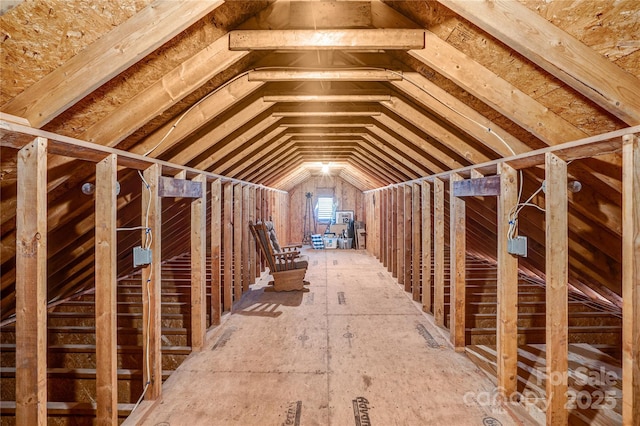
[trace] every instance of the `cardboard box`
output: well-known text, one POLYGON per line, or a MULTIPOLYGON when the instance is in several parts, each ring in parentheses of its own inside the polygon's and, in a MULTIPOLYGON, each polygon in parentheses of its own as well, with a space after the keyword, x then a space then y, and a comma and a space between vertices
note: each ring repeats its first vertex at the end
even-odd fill
POLYGON ((347 224, 331 224, 329 227, 329 233, 332 233, 340 237, 343 235, 343 231, 346 231, 348 226, 347 224))

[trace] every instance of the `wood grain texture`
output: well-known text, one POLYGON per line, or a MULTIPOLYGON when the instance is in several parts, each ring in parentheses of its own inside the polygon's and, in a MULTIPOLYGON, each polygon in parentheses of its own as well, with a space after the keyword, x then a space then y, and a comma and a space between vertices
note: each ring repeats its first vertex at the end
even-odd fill
POLYGON ((224 311, 228 312, 231 310, 233 299, 233 209, 234 205, 233 196, 233 184, 230 182, 224 182, 223 211, 223 236, 224 270, 223 274, 224 286, 223 291, 224 311))
POLYGON ((350 29, 332 30, 327 29, 307 30, 238 30, 229 32, 229 50, 272 50, 279 49, 302 50, 330 50, 337 49, 346 50, 379 49, 387 50, 396 49, 406 50, 411 49, 420 49, 424 47, 424 34, 423 30, 407 29, 362 29, 354 30, 350 29))
POLYGON ((211 223, 210 228, 211 236, 210 241, 211 249, 211 306, 210 319, 211 325, 220 325, 222 310, 221 287, 222 281, 221 277, 222 271, 221 264, 222 252, 221 254, 222 236, 222 186, 221 181, 218 179, 211 183, 211 223))
POLYGON ((479 178, 475 178, 467 179, 455 182, 453 186, 453 193, 455 197, 478 196, 496 196, 500 195, 500 188, 501 180, 500 176, 496 175, 495 176, 491 176, 479 178))
POLYGON ((206 224, 207 214, 206 185, 206 179, 204 175, 198 175, 192 179, 192 183, 199 186, 200 190, 199 192, 205 195, 195 199, 191 203, 191 223, 190 227, 191 263, 191 343, 192 351, 199 351, 203 349, 205 334, 207 328, 206 319, 206 309, 207 305, 206 300, 207 270, 207 228, 206 224))
POLYGON ((523 92, 427 30, 425 34, 426 40, 425 49, 408 51, 410 55, 423 62, 454 82, 473 95, 535 135, 550 145, 582 138, 587 135, 574 126, 567 126, 567 122, 523 92), (509 97, 505 98, 504 93, 509 93, 509 97))
POLYGON ((47 395, 47 260, 47 139, 37 138, 18 152, 17 172, 16 259, 16 424, 21 425, 47 425, 46 401, 47 395))
POLYGON ((445 270, 445 230, 444 226, 445 216, 445 201, 444 182, 440 179, 433 179, 434 195, 434 237, 433 241, 434 263, 434 305, 433 309, 435 324, 443 328, 445 324, 445 309, 444 292, 445 270))
POLYGON ((190 2, 186 3, 158 0, 92 44, 80 54, 73 57, 60 67, 17 96, 3 108, 4 112, 27 118, 32 126, 40 128, 95 89, 129 67, 219 6, 223 2, 190 2))
POLYGON ((411 277, 412 267, 411 263, 412 259, 411 253, 412 253, 412 185, 402 185, 400 189, 402 193, 402 201, 404 204, 402 222, 403 220, 403 249, 402 253, 404 258, 403 263, 403 270, 405 291, 411 293, 412 291, 412 279, 411 277))
POLYGON ((640 192, 640 136, 631 134, 623 138, 623 270, 623 342, 622 346, 623 358, 623 370, 622 374, 623 388, 623 425, 630 426, 640 419, 640 202, 637 197, 640 192))
POLYGON ((243 275, 242 270, 243 266, 242 257, 243 223, 243 217, 242 192, 243 188, 242 184, 234 184, 233 189, 233 252, 232 256, 233 260, 233 291, 234 303, 240 300, 243 293, 243 275))
POLYGON ((422 245, 421 230, 423 225, 422 221, 421 206, 421 186, 418 182, 411 185, 412 196, 411 223, 412 234, 411 237, 412 244, 411 251, 411 266, 412 290, 413 300, 417 301, 421 301, 421 292, 425 290, 421 288, 421 273, 422 245))
POLYGON ((497 260, 498 264, 497 299, 497 326, 496 330, 497 344, 497 374, 498 386, 503 396, 508 398, 517 391, 517 382, 518 318, 518 258, 507 251, 507 241, 509 229, 510 214, 518 202, 517 171, 505 163, 498 166, 499 188, 497 222, 497 233, 498 245, 497 260))
POLYGON ((242 272, 243 292, 249 291, 249 285, 252 278, 250 274, 251 271, 249 261, 249 238, 250 240, 248 222, 249 224, 250 206, 250 186, 244 186, 242 192, 242 219, 240 224, 242 233, 242 245, 241 247, 242 253, 241 257, 242 261, 242 272))
POLYGON ((145 394, 145 400, 155 400, 159 398, 162 392, 161 313, 161 282, 162 278, 161 271, 162 253, 161 249, 162 233, 162 205, 158 192, 161 169, 159 165, 155 164, 143 172, 144 179, 149 186, 142 185, 142 225, 150 228, 152 237, 150 246, 148 243, 150 235, 144 229, 141 236, 142 246, 152 249, 152 263, 142 268, 143 332, 143 357, 148 361, 149 371, 146 367, 143 371, 143 378, 144 384, 149 386, 145 394), (145 215, 148 210, 148 217, 145 215))
POLYGON ((422 302, 423 312, 433 312, 431 303, 432 295, 432 243, 433 237, 431 213, 431 187, 429 183, 424 181, 420 183, 421 189, 421 248, 421 263, 422 302))
POLYGON ((452 174, 450 180, 450 206, 449 210, 450 222, 450 277, 451 281, 450 288, 450 295, 451 317, 450 331, 451 341, 457 351, 463 351, 465 344, 466 297, 465 296, 466 290, 465 286, 466 282, 466 212, 465 201, 460 198, 453 196, 453 190, 454 182, 463 179, 460 175, 452 174))
POLYGON ((568 246, 567 193, 567 163, 553 154, 547 154, 545 163, 546 179, 546 270, 546 356, 547 378, 555 378, 546 382, 546 394, 547 404, 546 419, 548 425, 566 425, 568 421, 568 412, 566 408, 567 398, 568 344, 568 246))
POLYGON ((628 124, 633 125, 640 123, 640 79, 620 68, 608 59, 551 23, 521 3, 504 0, 488 2, 479 1, 469 2, 458 2, 450 0, 438 0, 443 4, 501 41, 602 107, 611 112, 628 124))
POLYGON ((199 198, 203 196, 203 192, 201 182, 197 181, 190 181, 185 179, 184 177, 180 178, 174 178, 161 176, 159 182, 159 196, 164 197, 199 198))
POLYGON ((117 240, 116 232, 117 224, 117 192, 116 188, 117 172, 117 155, 111 154, 102 161, 96 164, 95 213, 95 262, 96 366, 96 399, 97 407, 96 420, 99 425, 111 425, 117 422, 118 415, 117 346, 117 240))

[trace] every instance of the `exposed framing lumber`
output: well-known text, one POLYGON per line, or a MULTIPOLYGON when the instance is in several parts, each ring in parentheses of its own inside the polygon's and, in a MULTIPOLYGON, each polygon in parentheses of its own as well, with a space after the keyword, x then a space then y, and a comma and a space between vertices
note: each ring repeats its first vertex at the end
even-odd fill
POLYGON ((421 261, 422 305, 423 312, 433 312, 431 308, 431 302, 432 292, 431 287, 432 283, 431 279, 432 239, 431 214, 431 190, 429 182, 421 182, 421 243, 420 247, 421 253, 421 261))
POLYGON ((412 197, 411 203, 412 207, 411 222, 412 230, 411 264, 412 289, 413 301, 420 301, 421 291, 421 285, 420 275, 421 271, 422 245, 421 230, 422 226, 421 203, 421 186, 418 182, 411 185, 412 197))
POLYGON ((251 279, 250 271, 251 272, 249 260, 249 227, 248 227, 250 211, 250 186, 244 186, 242 190, 242 220, 240 225, 242 233, 242 248, 241 246, 242 254, 242 273, 243 293, 249 290, 249 286, 251 279))
POLYGON ((467 133, 501 156, 506 156, 529 151, 529 146, 519 140, 496 124, 419 73, 403 73, 405 80, 390 83, 395 87, 429 109, 467 133), (488 137, 486 129, 491 129, 491 133, 500 135, 501 140, 492 135, 488 137), (464 119, 458 112, 472 120, 464 119), (415 85, 419 85, 422 90, 417 90, 415 85))
POLYGON ((206 245, 207 239, 207 229, 206 225, 207 213, 206 190, 206 179, 204 175, 199 175, 192 179, 192 183, 200 187, 199 192, 205 195, 195 199, 191 203, 191 234, 190 238, 191 252, 191 343, 192 351, 201 351, 204 345, 205 335, 207 327, 206 322, 206 315, 207 255, 206 245))
MULTIPOLYGON (((180 146, 180 148, 170 161, 180 164, 188 164, 200 155, 205 150, 209 149, 231 134, 236 131, 251 131, 251 126, 247 125, 252 119, 259 116, 273 106, 273 103, 264 102, 261 98, 257 98, 252 102, 245 104, 241 114, 225 115, 226 119, 212 129, 205 125, 203 129, 197 130, 192 128, 186 131, 191 137, 185 139, 185 143, 178 144, 179 141, 175 141, 175 146, 180 146), (202 142, 206 139, 206 143, 202 142)), ((208 99, 200 105, 203 106, 215 97, 208 99)), ((194 118, 204 120, 203 116, 194 118)), ((213 116, 207 116, 209 121, 213 116)), ((163 145, 167 144, 166 140, 163 145)))
MULTIPOLYGON (((292 102, 329 102, 333 103, 338 102, 378 102, 390 100, 390 96, 389 91, 363 90, 356 90, 352 91, 347 90, 331 91, 327 93, 301 92, 297 91, 293 92, 272 92, 264 91, 263 100, 267 102, 281 103, 292 102)), ((303 127, 309 124, 292 121, 282 123, 288 127, 303 127)), ((341 123, 342 126, 350 127, 354 126, 351 122, 341 123)), ((320 123, 315 124, 320 126, 320 123)))
POLYGON ((224 271, 223 275, 224 279, 223 288, 224 311, 230 311, 232 306, 233 298, 233 225, 233 209, 234 205, 233 198, 233 184, 227 181, 224 185, 224 195, 223 199, 224 211, 223 235, 224 271))
POLYGON ((500 188, 501 182, 501 177, 497 175, 485 177, 468 179, 455 182, 453 186, 453 195, 457 197, 476 196, 497 196, 501 194, 500 188))
POLYGON ((568 210, 567 191, 567 163, 553 153, 547 153, 545 165, 546 177, 546 200, 545 204, 546 212, 546 326, 546 400, 546 422, 550 425, 568 425, 567 395, 568 379, 568 226, 567 214, 568 210))
POLYGON ((434 300, 433 304, 434 320, 437 326, 444 327, 445 322, 444 293, 445 270, 444 265, 445 237, 445 230, 444 226, 445 214, 444 207, 445 199, 444 182, 437 178, 433 180, 434 192, 434 239, 433 243, 434 259, 434 300))
POLYGON ((394 245, 395 240, 394 233, 395 226, 394 215, 395 208, 394 207, 395 194, 394 190, 391 186, 387 191, 387 195, 386 216, 386 246, 387 270, 391 273, 393 268, 392 265, 394 261, 393 259, 394 245))
MULTIPOLYGON (((194 198, 198 198, 203 197, 203 190, 201 181, 197 180, 190 181, 183 178, 175 178, 160 176, 158 193, 160 197, 171 197, 194 198)), ((185 172, 183 171, 179 173, 185 172)))
POLYGON ((631 426, 640 419, 640 202, 637 198, 640 193, 640 136, 631 134, 623 137, 623 269, 623 283, 622 287, 623 305, 623 333, 622 356, 623 369, 622 376, 623 406, 622 413, 624 426, 631 426))
POLYGON ((402 79, 401 73, 384 70, 351 70, 347 69, 343 70, 318 70, 314 71, 298 70, 288 70, 257 70, 249 72, 248 77, 249 81, 261 82, 306 81, 353 81, 357 82, 370 81, 393 81, 402 79))
POLYGON ((210 319, 211 325, 219 325, 221 321, 222 306, 221 303, 221 271, 222 217, 222 185, 219 179, 211 183, 211 224, 210 228, 211 236, 210 240, 211 250, 211 306, 210 319))
POLYGON ((232 52, 228 50, 228 36, 223 36, 180 64, 154 83, 136 95, 126 103, 120 105, 107 116, 86 130, 81 137, 86 140, 104 145, 115 146, 149 121, 176 104, 215 76, 233 65, 247 55, 247 52, 232 52), (135 115, 130 113, 136 111, 135 115))
POLYGON ((96 164, 95 211, 95 290, 96 376, 96 383, 97 423, 105 426, 117 423, 118 414, 117 349, 117 238, 116 234, 117 222, 117 191, 116 187, 117 175, 117 155, 111 154, 102 161, 96 164))
POLYGON ((404 204, 402 222, 403 220, 402 251, 404 259, 402 263, 403 264, 404 286, 406 292, 412 292, 412 283, 411 274, 412 268, 411 264, 412 256, 411 254, 412 248, 412 185, 401 185, 399 188, 402 193, 402 201, 404 204))
POLYGON ((508 398, 516 392, 518 375, 517 371, 518 329, 517 325, 518 313, 518 258, 507 252, 507 242, 509 227, 510 213, 518 202, 517 171, 509 165, 503 163, 498 166, 498 183, 499 191, 497 211, 497 237, 498 241, 497 264, 497 326, 496 330, 497 338, 497 375, 498 387, 503 397, 508 398))
MULTIPOLYGON (((248 261, 249 263, 249 284, 255 284, 255 278, 258 276, 256 270, 257 267, 256 252, 257 254, 255 240, 247 234, 246 237, 248 245, 248 249, 249 257, 248 261)), ((247 186, 249 191, 248 220, 252 223, 256 223, 256 202, 257 192, 258 192, 255 188, 247 186)))
POLYGON ((539 138, 552 144, 573 140, 586 135, 574 126, 568 126, 567 122, 544 106, 491 71, 429 31, 425 31, 425 48, 421 50, 412 50, 407 53, 434 69, 467 91, 539 138), (510 93, 507 100, 503 94, 510 93))
POLYGON ((387 239, 387 192, 387 188, 378 192, 379 196, 379 200, 378 200, 380 212, 380 218, 379 222, 380 230, 380 253, 379 257, 380 261, 386 269, 387 265, 387 248, 388 244, 387 239))
POLYGON ((449 210, 450 220, 450 304, 451 313, 450 330, 450 335, 451 341, 456 351, 463 351, 465 344, 465 313, 466 303, 465 299, 466 257, 466 222, 465 201, 453 195, 455 182, 462 179, 460 175, 453 173, 450 179, 450 206, 449 210))
POLYGON ((438 0, 444 5, 498 39, 608 111, 614 114, 628 124, 636 124, 640 122, 640 80, 616 65, 607 58, 554 25, 521 3, 509 1, 495 1, 490 3, 481 1, 463 2, 448 0, 438 0))
MULTIPOLYGON (((162 206, 158 191, 161 172, 159 164, 154 164, 144 171, 143 175, 147 188, 143 182, 142 189, 142 226, 148 226, 152 234, 151 248, 152 252, 152 263, 141 270, 142 281, 143 321, 143 357, 148 360, 149 370, 143 369, 143 380, 146 387, 145 400, 157 400, 161 395, 162 386, 161 331, 161 263, 162 259, 161 244, 162 206), (144 218, 147 211, 148 217, 144 218)), ((147 230, 143 229, 141 239, 145 247, 148 236, 147 230)))
MULTIPOLYGON (((153 165, 159 165, 163 173, 175 175, 181 171, 185 171, 191 175, 204 174, 209 182, 220 178, 223 182, 237 182, 258 187, 265 187, 261 185, 204 171, 122 150, 103 146, 77 139, 5 121, 0 120, 0 146, 16 149, 21 149, 38 136, 47 139, 47 150, 49 154, 65 156, 96 163, 100 161, 110 154, 116 154, 118 159, 118 165, 136 170, 143 171, 153 165)), ((272 191, 285 192, 274 188, 267 188, 272 191)))
MULTIPOLYGON (((380 102, 380 104, 396 114, 440 143, 466 160, 471 163, 478 163, 490 160, 490 158, 470 144, 464 139, 452 132, 438 120, 431 116, 420 111, 400 98, 393 96, 390 102, 380 102)), ((439 155, 444 156, 442 152, 439 155)))
POLYGON ((5 112, 27 118, 32 126, 40 128, 91 92, 123 71, 222 4, 222 1, 185 3, 168 0, 158 0, 141 11, 133 17, 93 43, 80 53, 17 96, 4 108, 5 112), (135 45, 135 49, 126 47, 135 45))
POLYGON ((243 277, 242 268, 243 270, 242 253, 243 227, 242 225, 243 217, 243 207, 242 203, 243 199, 243 188, 242 184, 234 184, 233 189, 233 259, 233 276, 234 302, 240 301, 243 291, 243 277))
POLYGON ((298 29, 290 30, 237 30, 229 33, 229 50, 275 50, 279 49, 296 50, 331 50, 335 49, 346 50, 368 50, 372 49, 387 50, 398 49, 402 50, 413 49, 422 49, 424 45, 424 31, 413 29, 342 29, 338 30, 326 29, 306 30, 298 29))
POLYGON ((17 205, 16 228, 16 414, 16 424, 21 425, 47 425, 47 310, 47 139, 38 137, 19 151, 17 162, 17 205))
MULTIPOLYGON (((638 125, 577 140, 543 148, 508 157, 446 171, 417 179, 414 181, 434 181, 435 179, 448 180, 450 175, 455 173, 468 178, 473 170, 486 175, 496 174, 498 164, 505 163, 517 170, 529 168, 545 164, 546 154, 552 153, 565 161, 571 161, 621 151, 622 147, 622 137, 627 134, 640 133, 640 125, 638 125)), ((386 187, 364 192, 379 191, 386 187)))
POLYGON ((178 125, 172 130, 176 122, 172 121, 159 128, 146 138, 142 143, 135 146, 131 151, 142 154, 147 153, 155 157, 159 156, 207 124, 212 118, 222 114, 234 105, 250 95, 264 84, 260 82, 250 82, 247 76, 243 76, 225 86, 209 97, 205 99, 191 110, 189 114, 184 116, 178 125))
POLYGON ((402 186, 396 185, 393 189, 394 197, 394 201, 392 206, 393 210, 393 227, 392 276, 397 279, 398 283, 402 285, 404 282, 404 276, 403 272, 404 264, 404 240, 403 236, 404 220, 404 192, 402 186))

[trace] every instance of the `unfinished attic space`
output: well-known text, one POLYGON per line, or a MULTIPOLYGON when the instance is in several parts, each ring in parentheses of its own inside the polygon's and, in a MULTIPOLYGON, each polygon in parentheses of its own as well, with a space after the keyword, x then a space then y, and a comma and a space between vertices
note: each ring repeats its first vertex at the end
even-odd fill
POLYGON ((0 426, 17 425, 505 425, 640 425, 640 3, 636 0, 426 0, 422 1, 2 0, 0 7, 0 199, 1 205, 0 426))

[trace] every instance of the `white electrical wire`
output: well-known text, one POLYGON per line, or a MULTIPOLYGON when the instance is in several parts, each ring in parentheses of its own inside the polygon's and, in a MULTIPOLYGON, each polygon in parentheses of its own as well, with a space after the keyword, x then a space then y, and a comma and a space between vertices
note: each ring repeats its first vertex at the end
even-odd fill
POLYGON ((183 119, 187 115, 194 109, 203 102, 215 94, 219 91, 232 83, 237 80, 250 73, 254 69, 251 69, 240 74, 229 80, 199 100, 190 107, 183 113, 180 116, 159 142, 153 147, 142 155, 147 156, 159 147, 168 137, 174 130, 183 119))
MULTIPOLYGON (((151 311, 147 316, 145 347, 145 365, 147 381, 145 384, 141 395, 132 409, 131 414, 136 410, 142 401, 151 383, 151 372, 149 351, 150 341, 151 311)), ((145 235, 144 248, 148 250, 151 246, 153 238, 152 230, 149 226, 150 207, 152 199, 152 192, 149 184, 142 173, 138 171, 139 176, 145 188, 149 193, 149 197, 146 209, 145 220, 145 225, 128 229, 126 228, 121 228, 128 230, 138 229, 145 230, 145 235)), ((149 275, 145 283, 148 301, 151 297, 151 287, 153 272, 153 261, 149 265, 149 275)))

